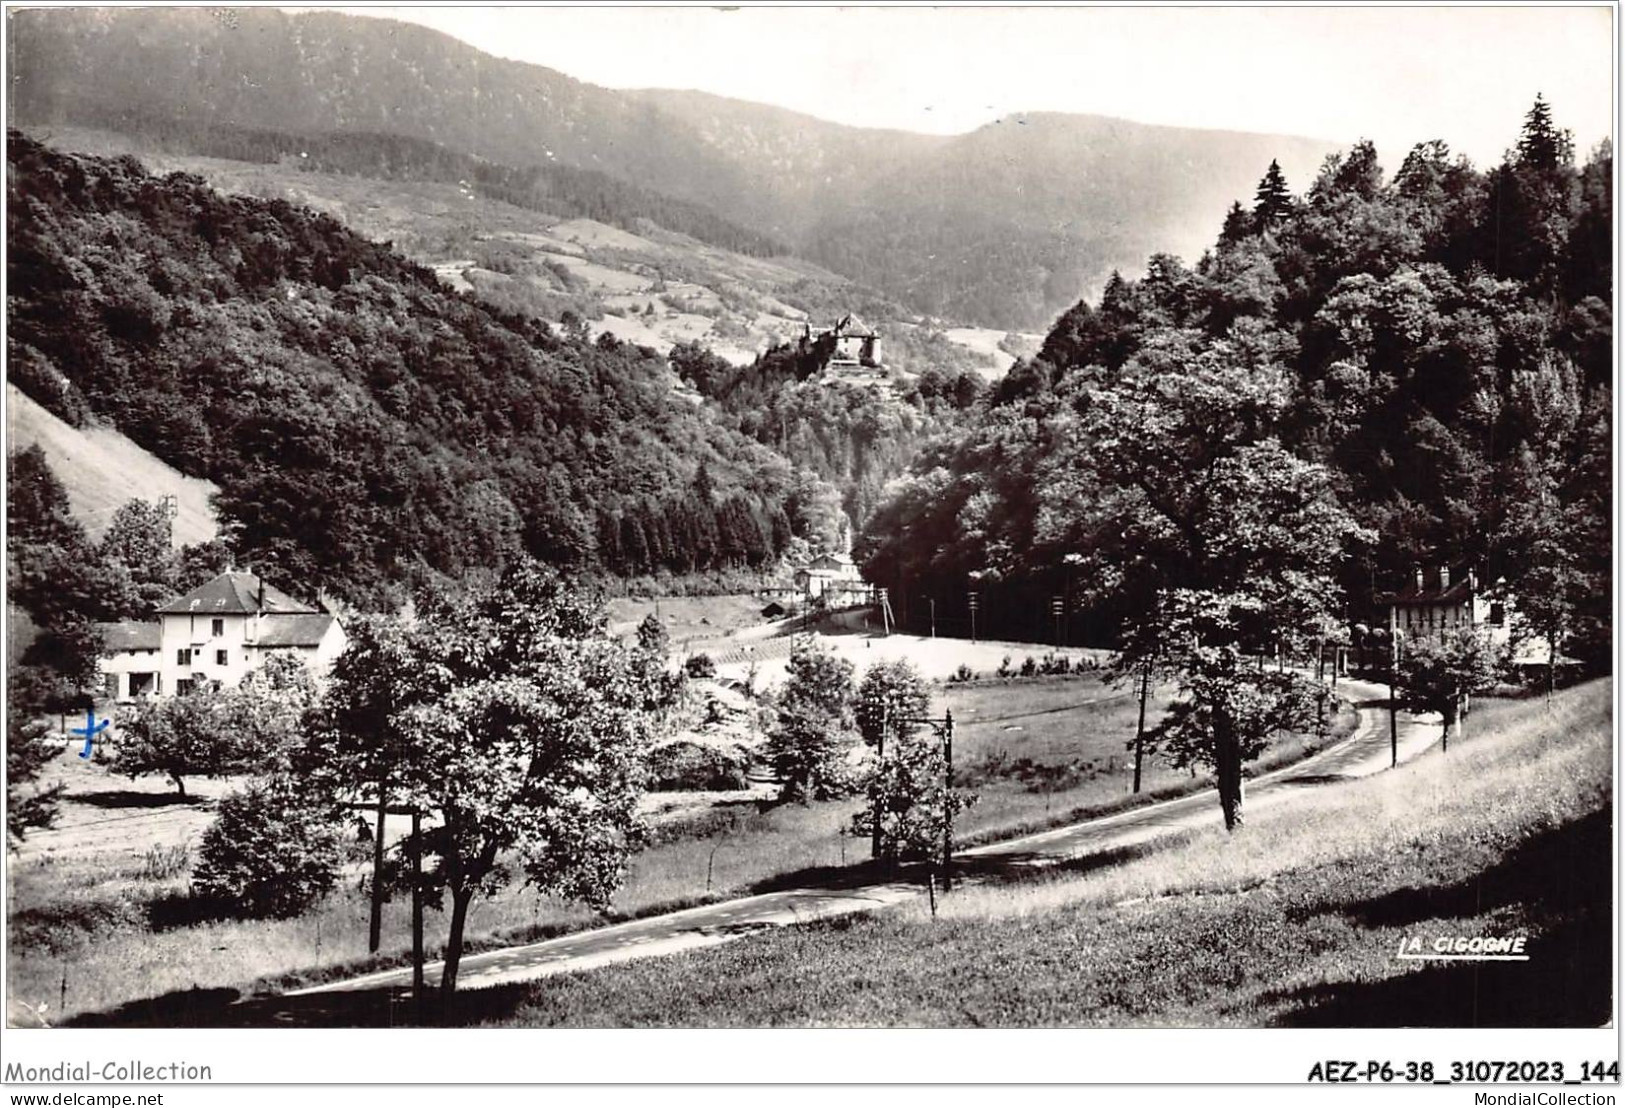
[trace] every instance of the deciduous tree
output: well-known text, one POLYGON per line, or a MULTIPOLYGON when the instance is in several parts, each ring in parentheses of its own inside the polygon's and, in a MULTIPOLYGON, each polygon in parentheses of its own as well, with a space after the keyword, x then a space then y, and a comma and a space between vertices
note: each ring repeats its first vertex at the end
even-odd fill
POLYGON ((346 852, 343 810, 283 770, 252 782, 220 799, 214 820, 203 833, 191 886, 196 895, 218 902, 233 914, 249 917, 287 918, 299 915, 326 895, 336 884, 346 852))
POLYGON ((49 828, 55 821, 59 800, 65 786, 59 784, 43 786, 39 783, 46 766, 61 752, 61 745, 52 738, 49 723, 39 717, 43 709, 38 696, 30 693, 30 682, 25 679, 19 666, 14 661, 8 668, 5 745, 6 749, 7 825, 8 846, 14 848, 24 839, 29 830, 49 828))
POLYGON ((1413 711, 1439 712, 1443 718, 1445 750, 1452 728, 1456 727, 1470 695, 1493 687, 1499 678, 1506 659, 1481 629, 1463 626, 1436 635, 1414 638, 1402 644, 1398 669, 1398 693, 1401 703, 1413 711))
POLYGON ((845 794, 851 785, 843 763, 853 746, 853 665, 848 661, 811 645, 794 650, 788 664, 788 678, 778 694, 777 721, 766 746, 766 755, 780 782, 782 800, 827 799, 845 794))
POLYGON ((461 597, 425 600, 413 624, 378 624, 363 632, 333 667, 331 694, 304 759, 318 777, 353 796, 375 797, 382 781, 391 802, 426 812, 421 848, 431 864, 424 881, 429 892, 444 891, 451 900, 442 988, 448 998, 455 989, 470 906, 478 894, 493 894, 511 880, 508 858, 538 891, 603 907, 623 877, 626 859, 643 837, 636 806, 665 691, 658 666, 643 650, 609 639, 598 604, 547 568, 523 560, 506 571, 498 584, 461 597))
POLYGON ((170 778, 183 798, 186 794, 185 780, 189 777, 215 777, 236 771, 241 764, 236 749, 231 707, 226 694, 211 686, 196 689, 189 694, 155 700, 119 712, 112 730, 113 738, 100 749, 110 771, 132 778, 159 773, 170 778))

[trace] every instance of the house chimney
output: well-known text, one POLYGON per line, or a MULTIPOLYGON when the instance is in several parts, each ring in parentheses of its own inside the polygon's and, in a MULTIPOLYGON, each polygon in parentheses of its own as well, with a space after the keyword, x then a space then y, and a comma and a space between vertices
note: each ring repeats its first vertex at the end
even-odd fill
POLYGON ((1423 567, 1419 565, 1415 569, 1415 585, 1418 592, 1425 590, 1425 572, 1423 567))
POLYGON ((1440 591, 1447 590, 1450 586, 1451 571, 1449 565, 1442 565, 1440 568, 1440 591))

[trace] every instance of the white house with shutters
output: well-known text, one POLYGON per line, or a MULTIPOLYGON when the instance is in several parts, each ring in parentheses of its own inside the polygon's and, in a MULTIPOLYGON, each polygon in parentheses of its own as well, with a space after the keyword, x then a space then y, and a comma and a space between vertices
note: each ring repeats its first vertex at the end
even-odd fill
POLYGON ((183 694, 202 682, 216 682, 225 687, 235 687, 249 671, 260 668, 267 658, 279 653, 294 655, 322 677, 347 642, 341 626, 333 616, 294 599, 249 572, 230 571, 158 607, 156 621, 100 624, 105 650, 100 662, 107 694, 118 701, 183 694))
POLYGON ((1503 580, 1487 587, 1481 584, 1475 571, 1455 572, 1448 566, 1416 568, 1412 580, 1396 592, 1379 599, 1386 605, 1390 628, 1406 642, 1439 637, 1456 628, 1471 627, 1484 634, 1495 647, 1509 650, 1511 665, 1524 670, 1546 664, 1547 641, 1527 628, 1503 580))

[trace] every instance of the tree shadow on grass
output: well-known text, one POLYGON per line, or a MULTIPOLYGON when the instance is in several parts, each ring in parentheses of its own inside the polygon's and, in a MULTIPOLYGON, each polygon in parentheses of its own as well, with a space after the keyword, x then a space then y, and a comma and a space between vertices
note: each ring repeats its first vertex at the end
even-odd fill
POLYGON ((158 808, 171 807, 202 807, 208 804, 207 799, 196 796, 183 796, 177 793, 153 793, 124 789, 113 789, 82 793, 70 793, 63 798, 67 801, 105 809, 158 808))
POLYGON ((163 893, 147 901, 145 908, 148 924, 152 931, 161 932, 190 927, 209 922, 235 918, 241 914, 241 908, 229 899, 200 896, 186 890, 163 893))
POLYGON ((1374 982, 1341 982, 1264 995, 1265 1002, 1291 1004, 1290 1009, 1272 1021, 1278 1025, 1308 1027, 1598 1027, 1607 1024, 1612 1004, 1609 925, 1606 904, 1601 911, 1543 932, 1529 944, 1530 962, 1423 963, 1424 968, 1374 982))
POLYGON ((1530 916, 1568 917, 1577 909, 1611 902, 1613 861, 1611 810, 1606 807, 1579 819, 1537 834, 1511 850, 1494 865, 1453 884, 1402 888, 1353 904, 1330 898, 1307 905, 1294 913, 1296 919, 1337 912, 1368 928, 1403 927, 1433 920, 1471 918, 1502 907, 1524 906, 1530 916))
POLYGON ((1299 1026, 1598 1026, 1608 1022, 1612 998, 1612 813, 1606 808, 1532 838, 1483 871, 1449 886, 1400 889, 1351 905, 1326 902, 1312 907, 1303 916, 1338 913, 1367 928, 1411 929, 1427 943, 1440 935, 1474 937, 1474 924, 1451 925, 1505 909, 1528 923, 1528 962, 1416 962, 1418 968, 1376 981, 1330 983, 1264 994, 1266 1004, 1287 1006, 1277 1023, 1299 1026))
POLYGON ((63 1025, 73 1027, 181 1027, 185 1028, 354 1027, 465 1026, 509 1017, 526 1001, 535 983, 496 986, 456 993, 448 1010, 442 1007, 439 990, 431 979, 420 1020, 410 989, 384 988, 316 993, 297 996, 244 996, 236 989, 224 988, 184 990, 131 1002, 105 1012, 81 1014, 63 1025))

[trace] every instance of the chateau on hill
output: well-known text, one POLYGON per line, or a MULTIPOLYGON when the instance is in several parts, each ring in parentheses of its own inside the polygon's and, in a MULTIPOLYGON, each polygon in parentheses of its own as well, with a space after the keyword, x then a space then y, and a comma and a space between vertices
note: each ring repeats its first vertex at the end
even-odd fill
POLYGON ((797 351, 805 355, 810 351, 822 354, 822 368, 857 367, 873 369, 882 368, 880 336, 854 315, 846 314, 829 329, 814 330, 809 322, 804 325, 797 351))

